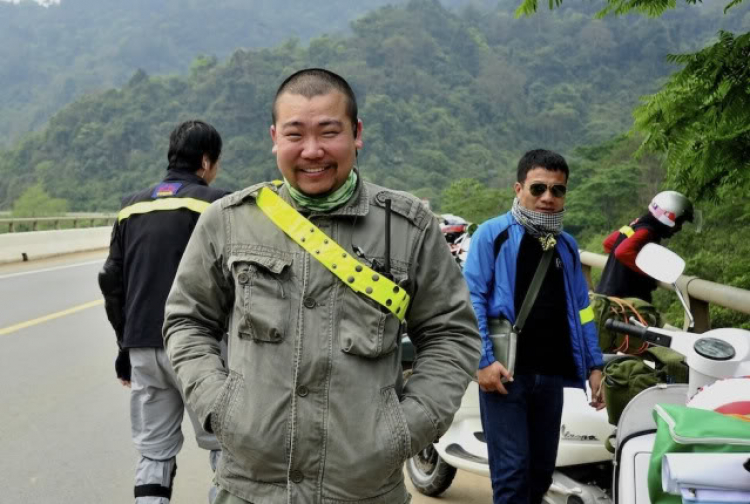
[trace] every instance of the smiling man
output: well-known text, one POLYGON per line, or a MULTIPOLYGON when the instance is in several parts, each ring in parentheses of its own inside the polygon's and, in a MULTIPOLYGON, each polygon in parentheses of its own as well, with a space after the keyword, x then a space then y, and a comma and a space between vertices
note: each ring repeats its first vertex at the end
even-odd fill
POLYGON ((328 82, 309 78, 289 84, 278 93, 273 111, 273 124, 270 129, 274 145, 272 151, 276 155, 278 167, 293 197, 305 206, 335 205, 344 202, 346 193, 351 193, 357 184, 357 172, 353 169, 358 151, 363 146, 362 133, 362 122, 356 117, 356 110, 352 105, 354 96, 347 96, 347 91, 321 93, 328 82))
POLYGON ((592 407, 603 408, 600 390, 602 358, 589 301, 587 284, 582 273, 577 244, 562 228, 569 169, 564 157, 548 150, 533 150, 525 154, 519 161, 515 186, 516 197, 510 212, 481 224, 474 234, 464 271, 479 324, 483 345, 477 378, 480 388, 480 409, 488 448, 494 503, 524 503, 539 504, 551 483, 557 452, 565 386, 585 388, 585 379, 589 380, 593 396, 592 407), (514 373, 496 360, 489 332, 494 320, 505 319, 515 326, 529 290, 537 290, 530 298, 530 310, 519 335, 514 373), (542 268, 536 289, 530 286, 546 251, 550 258, 546 271, 542 268))
POLYGON ((193 234, 168 300, 164 333, 169 356, 185 388, 187 400, 226 450, 216 474, 220 492, 216 503, 404 504, 410 500, 403 479, 403 462, 446 432, 479 360, 480 340, 469 294, 432 213, 416 197, 364 182, 355 165, 363 131, 354 94, 344 79, 324 69, 307 69, 291 75, 276 92, 270 133, 283 184, 259 184, 238 192, 207 210, 193 234), (403 384, 399 343, 406 325, 419 354, 410 380, 403 384), (228 375, 220 363, 218 342, 226 329, 229 333, 228 375), (392 242, 385 236, 389 220, 392 242))

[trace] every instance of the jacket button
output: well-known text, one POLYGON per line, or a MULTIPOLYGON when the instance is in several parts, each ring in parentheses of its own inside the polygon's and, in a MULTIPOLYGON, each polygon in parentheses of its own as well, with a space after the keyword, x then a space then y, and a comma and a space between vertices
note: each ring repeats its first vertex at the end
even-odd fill
POLYGON ((249 279, 249 275, 245 272, 241 272, 238 276, 238 282, 242 285, 244 285, 248 283, 250 278, 249 279))
POLYGON ((303 300, 303 304, 306 308, 310 309, 314 308, 317 304, 314 298, 307 297, 303 300))
POLYGON ((304 476, 302 472, 298 470, 292 470, 290 474, 290 478, 292 482, 299 484, 300 483, 304 480, 304 476))
POLYGON ((306 386, 302 385, 297 387, 296 392, 300 397, 304 397, 308 395, 309 391, 309 390, 306 386))

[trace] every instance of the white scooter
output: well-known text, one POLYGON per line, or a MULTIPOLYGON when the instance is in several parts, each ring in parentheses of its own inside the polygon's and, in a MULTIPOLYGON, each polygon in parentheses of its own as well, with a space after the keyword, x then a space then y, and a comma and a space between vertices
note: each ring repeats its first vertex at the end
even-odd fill
MULTIPOLYGON (((717 329, 701 335, 615 323, 613 329, 627 331, 657 345, 670 347, 686 356, 690 369, 690 385, 662 385, 645 390, 630 402, 623 412, 617 428, 615 457, 605 447, 605 442, 616 430, 608 423, 606 411, 596 411, 588 405, 589 392, 585 393, 579 389, 565 389, 563 413, 560 432, 560 441, 553 482, 544 499, 548 504, 573 504, 648 503, 647 478, 648 464, 656 426, 650 413, 656 403, 666 402, 683 404, 699 388, 720 378, 750 374, 750 332, 737 329, 717 329), (734 357, 728 358, 730 346, 734 357)), ((481 424, 477 383, 472 381, 450 428, 440 440, 407 461, 407 471, 416 489, 425 495, 436 496, 448 489, 458 469, 489 476, 487 448, 481 424)), ((637 258, 638 266, 656 279, 673 284, 684 270, 684 260, 663 247, 648 244, 637 258)), ((684 300, 676 288, 684 307, 684 300)))
MULTIPOLYGON (((612 455, 605 447, 605 442, 615 429, 608 423, 606 411, 596 411, 589 406, 586 393, 579 389, 565 389, 563 414, 560 432, 560 442, 552 486, 544 500, 552 504, 565 503, 575 504, 600 502, 608 497, 607 490, 611 484, 611 467, 612 455)), ((473 380, 469 386, 451 426, 438 442, 428 447, 407 461, 407 471, 415 488, 425 495, 437 496, 449 488, 458 469, 464 470, 484 476, 489 476, 488 452, 480 417, 478 384, 473 380)))
MULTIPOLYGON (((685 356, 689 371, 688 385, 658 385, 645 390, 630 401, 623 411, 617 429, 613 497, 614 504, 650 504, 647 482, 648 468, 657 427, 652 414, 655 405, 666 403, 701 407, 705 404, 720 404, 728 399, 718 395, 730 390, 729 401, 748 401, 747 388, 743 390, 738 387, 740 380, 732 384, 717 381, 750 375, 750 331, 732 328, 714 329, 701 334, 665 329, 637 326, 611 320, 606 323, 608 328, 641 338, 657 346, 668 347, 685 356)), ((741 500, 728 500, 724 502, 750 502, 750 464, 745 466, 750 456, 750 436, 745 453, 716 458, 715 454, 681 453, 683 467, 699 469, 704 482, 720 492, 731 492, 741 500), (706 464, 723 464, 720 470, 712 472, 709 481, 705 481, 706 464)), ((636 265, 649 275, 663 282, 672 284, 690 320, 690 329, 693 324, 692 316, 682 294, 674 284, 684 270, 684 261, 666 248, 653 244, 645 246, 636 259, 636 265)), ((676 493, 677 487, 671 484, 671 492, 676 493)))

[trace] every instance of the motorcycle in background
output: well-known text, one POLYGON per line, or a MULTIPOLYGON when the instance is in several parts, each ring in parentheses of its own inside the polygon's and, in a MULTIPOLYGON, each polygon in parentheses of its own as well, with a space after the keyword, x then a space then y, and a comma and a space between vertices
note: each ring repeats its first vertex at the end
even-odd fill
POLYGON ((468 247, 471 239, 469 235, 469 229, 471 224, 461 217, 450 214, 443 214, 438 216, 440 223, 440 229, 445 238, 452 256, 459 264, 462 268, 468 253, 468 247))
MULTIPOLYGON (((670 348, 684 356, 689 369, 688 384, 668 385, 662 384, 646 389, 634 397, 624 409, 618 423, 616 441, 614 481, 612 496, 615 503, 650 504, 648 485, 648 470, 657 429, 654 411, 660 405, 673 404, 734 414, 741 414, 750 419, 749 387, 750 363, 750 331, 733 328, 714 329, 700 334, 692 333, 693 319, 688 306, 676 283, 684 269, 685 263, 680 257, 660 245, 647 244, 636 258, 636 265, 650 276, 660 281, 672 284, 689 319, 688 332, 663 328, 646 327, 610 320, 606 324, 610 329, 641 338, 653 345, 670 348)), ((672 456, 672 467, 662 459, 662 483, 664 491, 683 496, 683 502, 701 502, 695 499, 698 486, 721 495, 721 502, 750 502, 750 424, 746 440, 699 438, 692 441, 707 446, 713 444, 730 443, 744 447, 744 453, 680 453, 678 457, 672 456), (690 487, 676 483, 681 477, 683 483, 691 479, 690 487)), ((675 438, 679 437, 675 425, 671 425, 670 430, 675 438)))

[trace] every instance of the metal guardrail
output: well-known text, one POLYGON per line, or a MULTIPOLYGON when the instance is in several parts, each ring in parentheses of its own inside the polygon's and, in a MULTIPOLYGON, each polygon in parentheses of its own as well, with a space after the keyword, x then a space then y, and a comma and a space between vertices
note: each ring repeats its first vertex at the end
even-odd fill
POLYGON ((118 215, 102 214, 86 215, 84 214, 76 216, 43 217, 7 218, 0 218, 0 227, 7 226, 8 232, 16 232, 19 225, 26 224, 30 224, 31 231, 37 231, 40 223, 52 223, 54 229, 60 229, 61 223, 71 223, 73 228, 77 228, 81 224, 88 223, 91 228, 97 223, 103 226, 113 225, 118 215))
MULTIPOLYGON (((711 330, 709 308, 711 303, 746 314, 750 314, 750 291, 705 280, 693 276, 683 275, 676 282, 677 286, 685 296, 695 320, 695 332, 700 333, 711 330)), ((591 278, 591 268, 603 269, 607 260, 607 256, 581 250, 581 259, 583 270, 590 288, 594 288, 591 278)), ((659 287, 667 289, 674 290, 671 284, 659 282, 659 287)))

